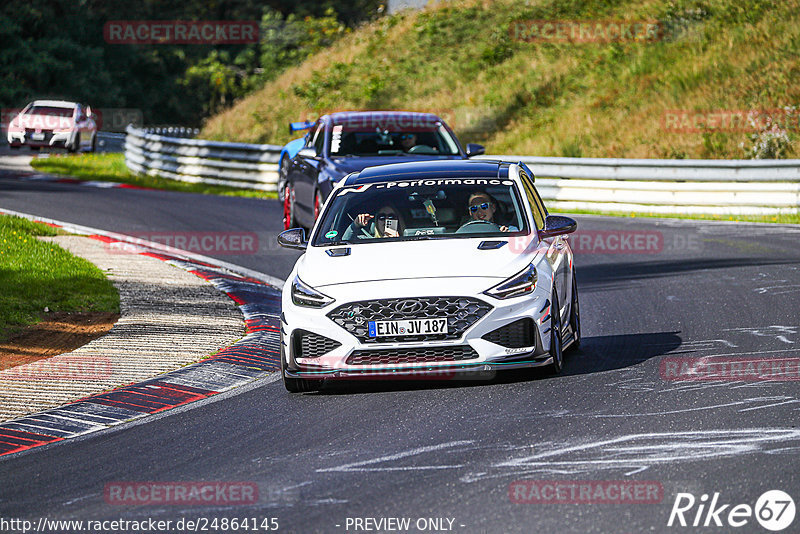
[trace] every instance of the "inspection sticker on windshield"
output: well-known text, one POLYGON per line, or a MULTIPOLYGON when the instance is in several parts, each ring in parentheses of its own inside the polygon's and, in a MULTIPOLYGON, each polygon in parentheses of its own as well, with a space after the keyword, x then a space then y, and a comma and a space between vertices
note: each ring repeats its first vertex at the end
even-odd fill
POLYGON ((446 318, 432 318, 428 319, 421 319, 386 321, 368 321, 369 337, 397 336, 410 335, 441 334, 448 334, 448 326, 446 318))
POLYGON ((331 239, 336 237, 338 234, 339 233, 335 230, 331 230, 325 234, 325 238, 331 239))

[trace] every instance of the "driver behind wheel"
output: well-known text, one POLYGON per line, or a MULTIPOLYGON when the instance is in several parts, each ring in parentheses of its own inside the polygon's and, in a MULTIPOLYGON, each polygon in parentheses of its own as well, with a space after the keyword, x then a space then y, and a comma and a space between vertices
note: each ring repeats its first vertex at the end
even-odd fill
POLYGON ((405 152, 408 152, 417 145, 417 138, 416 134, 412 133, 404 133, 399 136, 401 149, 405 152))
POLYGON ((515 227, 509 227, 495 222, 494 217, 497 210, 497 202, 487 193, 482 191, 478 191, 471 194, 468 201, 468 212, 471 220, 476 221, 483 221, 499 225, 499 230, 503 232, 518 231, 515 227))

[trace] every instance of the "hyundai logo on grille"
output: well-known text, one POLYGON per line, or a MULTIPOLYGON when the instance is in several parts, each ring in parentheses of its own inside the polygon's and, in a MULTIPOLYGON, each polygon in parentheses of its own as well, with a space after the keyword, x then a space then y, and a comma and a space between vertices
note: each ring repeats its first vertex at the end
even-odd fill
POLYGON ((394 304, 395 311, 401 314, 407 315, 416 313, 422 310, 423 305, 420 301, 416 300, 412 300, 401 300, 394 304))

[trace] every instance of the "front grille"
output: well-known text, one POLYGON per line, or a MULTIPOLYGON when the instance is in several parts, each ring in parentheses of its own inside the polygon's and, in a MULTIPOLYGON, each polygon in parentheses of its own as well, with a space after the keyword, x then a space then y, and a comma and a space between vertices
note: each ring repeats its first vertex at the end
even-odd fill
POLYGON ((532 319, 528 318, 524 318, 505 325, 484 335, 482 339, 489 341, 507 348, 517 348, 535 346, 535 341, 533 331, 534 325, 532 319))
MULTIPOLYGON (((53 136, 53 130, 40 130, 40 132, 44 134, 44 138, 41 140, 36 140, 36 142, 43 142, 49 143, 53 136)), ((33 140, 32 136, 36 131, 35 129, 27 128, 25 130, 25 138, 28 140, 33 140)))
POLYGON ((416 298, 401 298, 354 302, 340 306, 328 313, 327 317, 359 339, 363 343, 374 343, 435 341, 457 339, 470 327, 491 310, 492 306, 478 299, 469 297, 420 297, 416 298), (432 318, 447 318, 448 334, 432 334, 412 336, 385 336, 378 338, 368 336, 368 322, 373 321, 432 318))
POLYGON ((346 360, 347 365, 375 365, 409 363, 420 363, 454 361, 459 361, 476 359, 480 356, 471 346, 455 346, 451 347, 443 347, 400 349, 366 350, 356 350, 346 360))
POLYGON ((293 333, 293 340, 294 354, 295 358, 315 358, 323 355, 340 346, 342 344, 327 337, 304 330, 298 330, 293 333))

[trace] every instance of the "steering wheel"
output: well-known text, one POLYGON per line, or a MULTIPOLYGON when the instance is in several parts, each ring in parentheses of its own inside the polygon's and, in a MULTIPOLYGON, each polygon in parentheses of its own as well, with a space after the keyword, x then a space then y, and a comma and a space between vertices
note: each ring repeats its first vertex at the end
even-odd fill
POLYGON ((493 222, 482 220, 470 220, 460 227, 455 233, 479 233, 499 231, 501 226, 493 222))
POLYGON ((436 148, 426 145, 422 144, 418 144, 409 149, 407 153, 414 154, 436 154, 439 152, 436 148))

